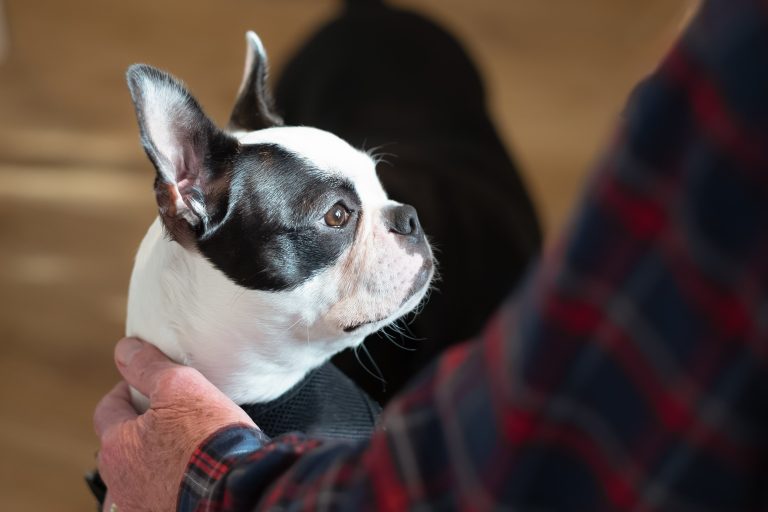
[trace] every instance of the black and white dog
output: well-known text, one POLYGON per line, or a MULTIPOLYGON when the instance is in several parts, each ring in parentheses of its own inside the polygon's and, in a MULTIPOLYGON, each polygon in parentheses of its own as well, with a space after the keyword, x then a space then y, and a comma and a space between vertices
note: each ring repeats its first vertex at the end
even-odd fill
POLYGON ((249 31, 245 72, 227 130, 217 128, 182 84, 168 74, 146 65, 134 65, 126 73, 140 128, 142 145, 157 171, 154 188, 160 213, 140 245, 130 284, 126 334, 148 340, 173 359, 196 368, 239 405, 271 402, 296 386, 338 351, 358 345, 367 336, 412 310, 423 299, 433 275, 433 257, 414 208, 388 199, 377 177, 374 159, 331 133, 310 127, 285 126, 274 112, 266 84, 267 60, 260 38, 249 31))
MULTIPOLYGON (((182 84, 168 74, 146 65, 133 65, 126 73, 140 128, 142 145, 157 171, 154 187, 160 213, 140 245, 130 282, 126 333, 153 343, 172 359, 200 370, 215 385, 243 408, 269 436, 297 429, 313 435, 351 439, 364 438, 371 434, 380 407, 328 360, 339 351, 360 344, 365 337, 412 310, 424 297, 434 273, 432 254, 413 207, 389 200, 377 177, 374 159, 327 131, 306 127, 286 127, 274 112, 266 85, 267 59, 260 39, 249 31, 245 72, 227 130, 217 128, 182 84)), ((101 505, 107 490, 96 470, 85 479, 101 505)), ((146 398, 135 392, 134 401, 138 409, 146 409, 146 398)))

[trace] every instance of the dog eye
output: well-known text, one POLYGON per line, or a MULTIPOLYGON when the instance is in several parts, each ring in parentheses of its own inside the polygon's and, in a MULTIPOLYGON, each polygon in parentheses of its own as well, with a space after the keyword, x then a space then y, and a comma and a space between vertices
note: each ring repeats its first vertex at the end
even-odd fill
POLYGON ((340 228, 345 226, 349 220, 350 216, 350 211, 340 203, 336 203, 325 215, 324 220, 327 226, 336 228, 340 228))

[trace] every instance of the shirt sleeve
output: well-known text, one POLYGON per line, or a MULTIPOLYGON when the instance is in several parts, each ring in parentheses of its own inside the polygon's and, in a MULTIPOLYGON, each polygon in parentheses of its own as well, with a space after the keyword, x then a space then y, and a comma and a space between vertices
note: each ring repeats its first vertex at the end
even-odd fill
POLYGON ((689 29, 656 71, 633 96, 615 141, 588 187, 567 235, 546 255, 518 297, 504 305, 475 341, 451 349, 430 366, 384 411, 378 431, 367 443, 322 442, 294 435, 269 440, 257 431, 235 428, 218 433, 198 449, 182 486, 181 510, 497 510, 756 510, 765 508, 768 417, 768 299, 768 6, 759 0, 706 0, 689 29))

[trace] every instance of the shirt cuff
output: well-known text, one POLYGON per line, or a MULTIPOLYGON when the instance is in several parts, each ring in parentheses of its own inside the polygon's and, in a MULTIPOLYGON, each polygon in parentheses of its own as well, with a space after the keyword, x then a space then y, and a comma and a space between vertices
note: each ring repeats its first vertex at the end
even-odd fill
POLYGON ((214 502, 217 485, 229 472, 238 460, 256 451, 269 442, 270 438, 259 429, 242 425, 230 425, 215 432, 199 445, 193 453, 181 482, 177 504, 177 511, 188 511, 207 510, 206 504, 214 502))

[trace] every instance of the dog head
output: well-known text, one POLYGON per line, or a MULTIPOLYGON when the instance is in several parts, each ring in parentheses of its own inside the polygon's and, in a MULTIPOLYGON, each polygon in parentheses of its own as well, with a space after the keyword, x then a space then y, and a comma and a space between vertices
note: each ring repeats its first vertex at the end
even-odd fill
MULTIPOLYGON (((260 346, 254 353, 280 361, 287 373, 294 364, 304 373, 341 349, 352 345, 414 308, 423 299, 433 274, 432 254, 413 207, 389 200, 377 178, 373 159, 330 133, 309 127, 285 127, 274 112, 266 83, 266 57, 260 40, 250 31, 244 78, 226 131, 216 127, 182 84, 164 72, 145 65, 134 65, 126 73, 138 120, 143 147, 157 171, 154 188, 165 239, 141 248, 132 280, 131 295, 154 293, 173 298, 174 305, 158 306, 169 310, 167 321, 176 327, 174 347, 161 347, 172 355, 202 369, 219 368, 229 349, 248 353, 248 342, 260 346), (229 325, 215 333, 205 333, 205 323, 220 326, 224 317, 243 327, 229 325), (162 290, 146 291, 149 286, 181 286, 185 291, 162 290), (134 282, 141 282, 142 292, 136 292, 134 282), (163 275, 175 275, 171 285, 163 275), (231 346, 214 348, 220 341, 231 346), (159 251, 174 257, 152 255, 159 251)), ((154 342, 164 335, 136 328, 134 332, 154 342)), ((142 324, 137 312, 132 321, 129 303, 129 324, 142 324)))

